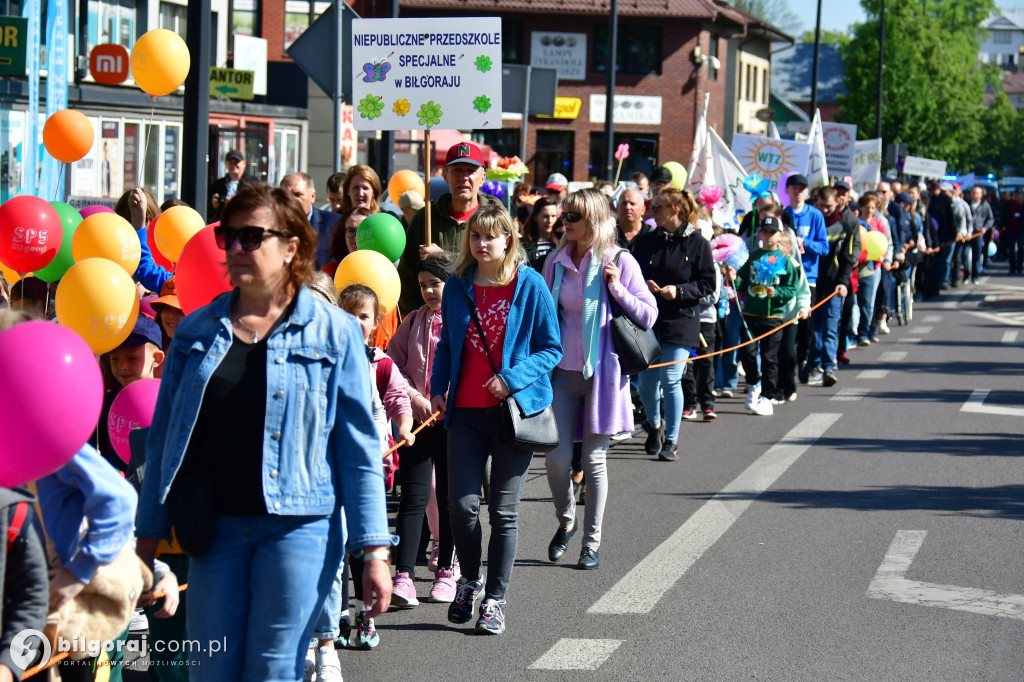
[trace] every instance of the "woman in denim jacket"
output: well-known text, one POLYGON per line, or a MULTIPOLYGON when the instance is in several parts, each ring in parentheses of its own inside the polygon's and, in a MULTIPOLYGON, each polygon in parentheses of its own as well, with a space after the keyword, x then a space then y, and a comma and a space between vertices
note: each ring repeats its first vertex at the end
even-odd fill
POLYGON ((448 613, 449 622, 461 624, 472 620, 475 601, 483 590, 481 556, 482 533, 479 521, 479 495, 488 456, 492 456, 488 509, 491 528, 486 589, 475 631, 481 634, 500 634, 504 629, 505 596, 516 552, 519 502, 533 453, 501 440, 500 403, 511 394, 526 415, 533 416, 552 404, 552 390, 548 375, 562 356, 554 304, 541 275, 528 266, 511 218, 503 206, 478 207, 464 232, 455 274, 448 279, 442 298, 442 335, 435 354, 430 384, 432 410, 444 412, 448 436, 449 507, 454 542, 463 575, 448 613), (483 340, 472 320, 471 305, 480 319, 483 340))
POLYGON ((344 508, 349 547, 367 558, 363 578, 366 593, 378 595, 370 617, 388 610, 391 581, 386 560, 389 543, 379 439, 370 411, 369 369, 358 324, 351 316, 322 302, 309 292, 316 238, 296 200, 281 189, 259 188, 243 189, 226 206, 216 233, 234 289, 183 319, 170 348, 147 446, 148 475, 144 478, 137 529, 139 556, 150 562, 159 538, 170 539, 173 524, 179 543, 191 554, 188 631, 198 641, 215 643, 193 654, 192 680, 300 679, 311 633, 341 560, 345 533, 341 520, 344 508))

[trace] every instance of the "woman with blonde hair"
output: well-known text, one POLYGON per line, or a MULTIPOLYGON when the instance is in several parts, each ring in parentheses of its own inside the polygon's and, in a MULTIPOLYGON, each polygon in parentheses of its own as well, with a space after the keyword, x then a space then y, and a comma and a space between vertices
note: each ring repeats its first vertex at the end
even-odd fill
POLYGON ((442 296, 442 329, 430 378, 431 410, 443 412, 448 433, 449 508, 453 539, 463 575, 447 614, 450 622, 462 624, 472 620, 476 598, 484 589, 482 570, 480 492, 488 456, 492 455, 488 508, 491 530, 487 554, 488 575, 476 631, 482 634, 500 634, 504 629, 504 604, 517 546, 518 508, 532 453, 502 439, 500 405, 510 395, 528 417, 551 406, 550 373, 562 356, 554 305, 541 275, 528 266, 510 215, 501 205, 481 206, 472 216, 463 235, 455 273, 449 279, 442 296))
POLYGON ((582 463, 588 487, 583 544, 577 567, 583 569, 597 569, 603 515, 607 493, 606 453, 612 433, 632 432, 634 425, 628 377, 622 375, 611 337, 612 301, 637 325, 650 329, 658 316, 657 302, 645 283, 639 265, 629 253, 616 245, 616 224, 606 198, 599 190, 586 189, 571 193, 562 202, 562 219, 565 231, 559 246, 549 257, 544 274, 557 307, 563 354, 552 375, 554 409, 560 445, 546 455, 547 476, 554 500, 558 528, 549 545, 549 561, 557 561, 566 553, 568 542, 577 529, 571 470, 574 440, 580 423, 582 435, 582 463))
POLYGON ((632 252, 638 262, 649 289, 657 299, 658 317, 654 330, 663 351, 661 363, 675 363, 647 370, 638 375, 639 391, 648 420, 649 433, 644 451, 664 461, 675 461, 677 457, 677 442, 684 403, 681 379, 686 367, 685 361, 700 344, 700 319, 698 310, 701 299, 712 293, 716 286, 715 264, 709 242, 702 237, 697 226, 698 210, 691 192, 665 187, 652 199, 650 208, 659 229, 639 236, 632 252), (661 419, 661 389, 665 395, 665 423, 661 419))

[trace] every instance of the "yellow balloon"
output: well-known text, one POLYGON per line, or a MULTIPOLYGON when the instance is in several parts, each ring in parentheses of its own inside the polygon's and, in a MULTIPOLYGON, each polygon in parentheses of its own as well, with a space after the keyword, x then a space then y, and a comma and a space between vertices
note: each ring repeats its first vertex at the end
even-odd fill
POLYGON ((184 247, 191 237, 203 229, 206 225, 204 220, 198 212, 189 206, 173 206, 158 217, 154 230, 154 240, 157 248, 171 263, 177 263, 184 247))
POLYGON ((883 259, 888 248, 888 241, 885 235, 878 231, 868 231, 864 240, 864 249, 867 253, 867 261, 878 261, 883 259))
POLYGON ((178 35, 167 29, 154 29, 144 34, 135 44, 131 53, 131 73, 137 85, 148 94, 154 97, 171 94, 184 82, 190 67, 190 55, 185 41, 178 35))
POLYGON ((671 187, 680 190, 685 189, 688 175, 686 170, 680 163, 673 161, 669 161, 662 165, 671 172, 672 178, 671 187))
POLYGON ((351 284, 362 284, 373 290, 377 295, 381 307, 384 313, 390 313, 397 305, 401 288, 401 283, 395 266, 383 255, 377 252, 368 250, 360 250, 347 255, 338 265, 335 275, 335 282, 339 292, 351 284))
POLYGON ((72 255, 75 263, 90 258, 102 258, 112 261, 122 267, 129 276, 134 275, 139 265, 141 254, 141 244, 137 233, 129 222, 115 213, 102 212, 91 215, 83 220, 75 231, 72 240, 72 255))
POLYGON ((20 275, 15 271, 4 264, 5 263, 0 262, 0 272, 8 284, 12 285, 20 280, 20 275))
POLYGON ((108 653, 104 650, 99 653, 101 654, 97 657, 96 666, 95 682, 109 682, 111 673, 111 664, 108 653))
POLYGON ((130 335, 139 313, 139 301, 134 281, 118 264, 104 258, 88 258, 74 264, 65 274, 58 286, 55 298, 56 313, 58 322, 79 334, 97 355, 115 349, 130 335))

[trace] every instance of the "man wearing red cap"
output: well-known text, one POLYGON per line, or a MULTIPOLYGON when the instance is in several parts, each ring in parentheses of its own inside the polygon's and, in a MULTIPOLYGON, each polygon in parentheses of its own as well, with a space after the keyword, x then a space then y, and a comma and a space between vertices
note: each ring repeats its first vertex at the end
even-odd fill
POLYGON ((486 177, 482 153, 479 147, 471 143, 465 142, 454 145, 448 150, 443 171, 443 176, 450 190, 418 212, 412 219, 407 234, 406 245, 398 267, 402 285, 399 307, 403 315, 417 309, 422 303, 416 274, 421 260, 432 253, 446 251, 454 255, 458 254, 463 232, 467 221, 481 205, 500 204, 498 200, 480 192, 486 177), (425 243, 425 221, 428 208, 431 212, 431 243, 425 243))

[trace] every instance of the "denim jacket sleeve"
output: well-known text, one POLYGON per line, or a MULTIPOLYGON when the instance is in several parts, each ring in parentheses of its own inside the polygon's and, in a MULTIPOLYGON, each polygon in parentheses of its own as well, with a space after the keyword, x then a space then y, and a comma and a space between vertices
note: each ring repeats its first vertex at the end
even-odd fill
POLYGON ((125 545, 131 540, 136 506, 136 495, 134 490, 109 463, 105 460, 87 443, 70 461, 56 472, 39 480, 37 490, 44 525, 57 550, 62 564, 77 578, 85 583, 90 582, 98 568, 113 561, 125 545), (83 519, 87 522, 84 535, 79 534, 83 519))
POLYGON ((389 534, 386 507, 380 441, 371 411, 371 376, 363 349, 364 345, 358 325, 353 320, 341 331, 343 352, 335 375, 336 417, 328 442, 328 456, 333 458, 339 480, 335 482, 345 514, 349 546, 358 554, 363 547, 394 544, 394 538, 389 534))
POLYGON ((501 371, 500 375, 511 393, 515 394, 549 374, 561 359, 562 353, 559 325, 554 301, 541 275, 527 266, 522 266, 518 275, 524 279, 517 299, 513 301, 513 308, 517 305, 522 309, 521 329, 527 333, 529 348, 512 350, 514 361, 501 371), (525 351, 523 358, 516 356, 525 351))

